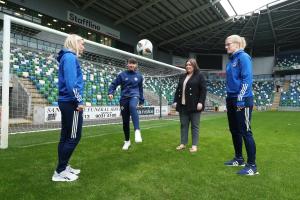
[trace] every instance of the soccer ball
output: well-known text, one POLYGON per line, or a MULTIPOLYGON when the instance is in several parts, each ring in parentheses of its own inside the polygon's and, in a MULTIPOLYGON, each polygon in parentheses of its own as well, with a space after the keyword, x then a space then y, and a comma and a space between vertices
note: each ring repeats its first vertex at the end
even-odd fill
POLYGON ((99 101, 103 98, 102 97, 99 93, 99 95, 96 95, 97 100, 99 101))
POLYGON ((151 42, 152 41, 150 41, 147 39, 143 39, 138 42, 136 47, 138 55, 141 55, 146 56, 151 55, 153 50, 153 46, 151 42))

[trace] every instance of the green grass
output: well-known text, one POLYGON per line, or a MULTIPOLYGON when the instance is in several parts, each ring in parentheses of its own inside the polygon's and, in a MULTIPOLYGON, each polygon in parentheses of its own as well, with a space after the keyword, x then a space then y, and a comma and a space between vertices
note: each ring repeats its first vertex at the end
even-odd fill
POLYGON ((240 168, 223 166, 223 162, 233 157, 233 148, 225 114, 215 115, 202 115, 199 151, 195 154, 191 154, 187 150, 179 152, 174 149, 179 143, 179 122, 174 120, 160 120, 141 122, 143 143, 132 145, 128 152, 121 151, 123 136, 121 125, 110 125, 86 128, 83 131, 83 137, 71 160, 72 166, 81 168, 82 172, 78 181, 70 183, 55 183, 50 181, 57 161, 57 142, 59 138, 59 131, 12 135, 9 139, 9 149, 0 151, 0 199, 47 199, 80 200, 93 199, 185 199, 280 199, 300 199, 300 172, 299 156, 300 150, 300 112, 255 112, 253 116, 252 127, 257 147, 257 162, 260 175, 252 177, 242 177, 235 174, 240 168))

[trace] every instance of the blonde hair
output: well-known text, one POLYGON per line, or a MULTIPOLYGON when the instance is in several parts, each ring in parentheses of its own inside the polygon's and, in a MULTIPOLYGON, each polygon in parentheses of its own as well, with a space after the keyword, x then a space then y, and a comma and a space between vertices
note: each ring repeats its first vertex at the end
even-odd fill
POLYGON ((246 46, 246 42, 245 38, 238 35, 231 35, 227 37, 226 40, 230 39, 233 43, 237 43, 239 47, 239 49, 244 49, 246 46))
POLYGON ((80 53, 79 52, 79 47, 78 42, 81 40, 83 40, 83 38, 75 34, 70 34, 66 39, 64 43, 64 47, 76 53, 76 54, 78 57, 80 53))

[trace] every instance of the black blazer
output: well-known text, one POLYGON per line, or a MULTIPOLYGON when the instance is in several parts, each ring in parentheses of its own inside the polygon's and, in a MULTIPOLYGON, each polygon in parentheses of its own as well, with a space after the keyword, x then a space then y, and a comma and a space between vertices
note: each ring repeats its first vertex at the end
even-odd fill
MULTIPOLYGON (((200 112, 204 110, 206 95, 207 90, 206 85, 206 81, 203 75, 198 71, 196 71, 188 81, 186 84, 185 93, 185 103, 187 111, 194 112, 200 112), (203 107, 201 111, 197 111, 197 105, 198 103, 202 103, 203 107)), ((187 75, 186 73, 180 76, 178 85, 176 90, 174 99, 174 103, 177 102, 176 109, 179 113, 181 111, 182 101, 182 97, 183 83, 187 75)))

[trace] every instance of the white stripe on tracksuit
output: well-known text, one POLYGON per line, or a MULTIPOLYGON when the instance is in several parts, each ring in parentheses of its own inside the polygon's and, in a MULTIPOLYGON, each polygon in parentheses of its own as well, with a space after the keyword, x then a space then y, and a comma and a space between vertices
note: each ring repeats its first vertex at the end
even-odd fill
POLYGON ((71 138, 76 138, 77 129, 78 125, 78 117, 79 111, 74 111, 73 116, 72 129, 71 138))
POLYGON ((242 101, 243 97, 244 96, 246 91, 248 87, 248 84, 244 84, 243 83, 242 88, 239 95, 238 96, 238 101, 242 101))
POLYGON ((249 107, 246 107, 245 110, 245 122, 247 129, 248 132, 250 129, 249 113, 249 107))
POLYGON ((74 95, 78 102, 81 102, 82 100, 82 98, 80 94, 77 89, 73 89, 73 91, 74 95))

